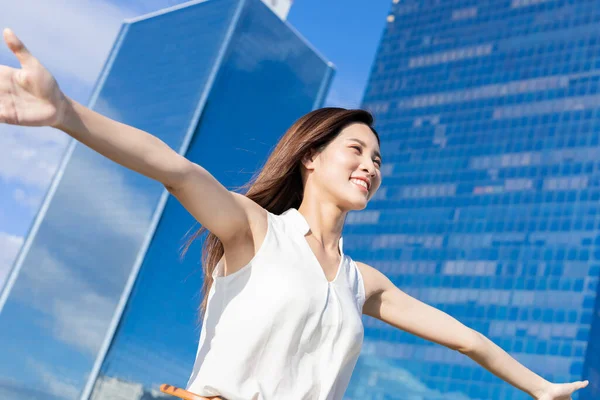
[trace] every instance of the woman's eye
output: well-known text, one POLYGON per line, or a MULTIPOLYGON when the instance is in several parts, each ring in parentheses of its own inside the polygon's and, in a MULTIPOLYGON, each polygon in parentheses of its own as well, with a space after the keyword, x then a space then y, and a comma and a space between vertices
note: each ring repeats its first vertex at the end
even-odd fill
MULTIPOLYGON (((358 154, 361 154, 362 152, 362 148, 359 146, 351 146, 352 149, 354 149, 358 150, 358 154)), ((381 167, 381 163, 382 164, 380 160, 376 159, 377 160, 373 160, 375 164, 379 167, 381 167)))

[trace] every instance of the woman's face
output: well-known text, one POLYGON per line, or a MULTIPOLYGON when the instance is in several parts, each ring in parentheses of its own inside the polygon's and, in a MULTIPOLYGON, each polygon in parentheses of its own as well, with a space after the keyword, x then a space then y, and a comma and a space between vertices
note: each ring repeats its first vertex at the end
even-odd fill
POLYGON ((376 136, 368 126, 362 123, 353 123, 342 130, 338 136, 326 146, 322 152, 315 155, 312 165, 315 184, 319 186, 319 193, 329 194, 342 208, 356 210, 364 209, 381 184, 381 160, 380 151, 376 136), (368 188, 364 187, 365 183, 368 188))

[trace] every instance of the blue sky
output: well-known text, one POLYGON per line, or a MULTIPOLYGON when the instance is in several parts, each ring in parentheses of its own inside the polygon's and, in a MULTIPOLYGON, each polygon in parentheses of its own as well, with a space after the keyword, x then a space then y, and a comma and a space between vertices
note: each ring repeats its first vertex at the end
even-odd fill
MULTIPOLYGON (((65 93, 76 100, 86 104, 95 81, 123 20, 181 3, 175 0, 81 0, 69 2, 51 2, 40 0, 20 0, 20 2, 0 2, 0 26, 12 28, 40 60, 54 75, 65 93)), ((327 58, 335 64, 337 73, 325 104, 351 107, 359 106, 392 0, 331 0, 296 0, 287 20, 327 58)), ((42 201, 70 139, 66 134, 49 128, 28 128, 0 125, 0 288, 4 281, 41 205, 42 201)), ((97 332, 81 332, 80 315, 71 311, 54 320, 57 339, 91 353, 98 346, 97 332)), ((78 389, 60 377, 47 366, 31 361, 29 366, 45 383, 50 392, 57 391, 69 397, 76 397, 78 389)), ((3 43, 0 47, 0 64, 18 67, 16 60, 3 43)), ((80 290, 85 287, 73 276, 63 280, 72 283, 70 288, 62 287, 63 291, 80 290)), ((109 307, 105 299, 100 297, 92 301, 99 311, 109 307)), ((37 309, 42 312, 57 304, 41 304, 37 309)), ((46 277, 48 287, 56 281, 46 277)), ((47 287, 49 293, 57 288, 47 287)), ((95 327, 90 323, 88 330, 95 327)))

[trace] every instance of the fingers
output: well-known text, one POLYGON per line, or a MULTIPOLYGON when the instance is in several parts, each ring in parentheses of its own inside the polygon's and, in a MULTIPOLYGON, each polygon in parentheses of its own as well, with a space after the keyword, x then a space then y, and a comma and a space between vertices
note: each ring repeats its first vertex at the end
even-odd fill
POLYGON ((584 381, 580 381, 574 382, 572 383, 573 389, 574 390, 578 390, 586 387, 589 383, 588 379, 584 381))
POLYGON ((36 60, 27 49, 24 45, 22 41, 17 37, 11 29, 5 28, 3 32, 3 36, 6 43, 9 48, 15 55, 19 61, 22 66, 26 66, 31 64, 36 60))

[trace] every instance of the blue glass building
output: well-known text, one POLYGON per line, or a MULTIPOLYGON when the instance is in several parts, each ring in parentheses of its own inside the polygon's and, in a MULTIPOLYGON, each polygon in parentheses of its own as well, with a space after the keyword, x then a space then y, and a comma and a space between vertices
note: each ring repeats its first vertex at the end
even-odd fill
MULTIPOLYGON (((107 160, 81 144, 73 143, 26 241, 0 303, 0 399, 148 399, 157 397, 157 385, 162 382, 184 386, 192 371, 199 331, 197 320, 201 286, 200 241, 194 244, 183 261, 179 256, 187 231, 195 227, 193 218, 158 183, 107 160)), ((323 103, 333 72, 332 65, 314 50, 296 31, 259 0, 208 0, 189 3, 124 23, 99 79, 90 106, 106 116, 153 133, 189 159, 202 165, 226 186, 233 190, 247 181, 292 122, 323 103)))
MULTIPOLYGON (((375 112, 384 160, 384 180, 378 196, 365 211, 353 216, 346 238, 347 246, 357 250, 353 256, 377 267, 409 294, 444 311, 482 333, 535 372, 556 383, 590 379, 590 386, 574 398, 589 400, 600 398, 600 303, 597 295, 600 270, 600 97, 597 92, 600 86, 600 3, 593 0, 394 0, 364 98, 364 106, 375 112)), ((365 346, 347 395, 351 399, 529 399, 526 394, 505 383, 463 355, 399 331, 367 317, 365 346)))

